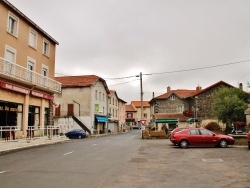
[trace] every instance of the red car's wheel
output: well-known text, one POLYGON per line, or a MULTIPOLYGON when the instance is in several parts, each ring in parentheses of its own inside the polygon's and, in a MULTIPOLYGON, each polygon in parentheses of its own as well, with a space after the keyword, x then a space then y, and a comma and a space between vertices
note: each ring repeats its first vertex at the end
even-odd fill
POLYGON ((187 148, 188 146, 188 141, 186 140, 181 140, 179 144, 180 147, 183 148, 187 148))
POLYGON ((219 146, 223 148, 226 148, 228 144, 226 140, 225 139, 221 139, 219 143, 219 146))
POLYGON ((248 142, 248 148, 250 151, 250 142, 248 142))

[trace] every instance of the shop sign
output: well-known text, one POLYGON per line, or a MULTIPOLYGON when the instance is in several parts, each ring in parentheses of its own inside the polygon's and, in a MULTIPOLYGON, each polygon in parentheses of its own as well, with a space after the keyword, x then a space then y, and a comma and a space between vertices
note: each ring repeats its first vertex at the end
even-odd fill
MULTIPOLYGON (((27 89, 17 86, 4 82, 0 81, 0 87, 14 91, 26 94, 30 94, 30 90, 28 89, 27 89)), ((31 91, 31 94, 34 96, 47 99, 51 99, 50 100, 54 98, 53 95, 51 95, 35 91, 31 91)))
POLYGON ((53 99, 53 96, 48 94, 42 93, 36 91, 32 91, 31 94, 34 96, 47 99, 53 99))
POLYGON ((29 94, 30 91, 27 89, 17 86, 3 82, 0 82, 0 86, 3 88, 4 88, 14 91, 26 94, 29 94))

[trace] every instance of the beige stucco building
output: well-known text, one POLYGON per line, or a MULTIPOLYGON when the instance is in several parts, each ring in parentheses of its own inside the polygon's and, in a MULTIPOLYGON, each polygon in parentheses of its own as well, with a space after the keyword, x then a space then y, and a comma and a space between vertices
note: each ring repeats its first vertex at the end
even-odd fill
POLYGON ((0 136, 3 138, 9 136, 5 130, 9 128, 12 132, 12 137, 22 137, 27 135, 27 129, 31 128, 34 130, 43 128, 46 125, 52 125, 52 103, 54 95, 61 92, 61 84, 54 80, 55 64, 55 53, 58 42, 54 39, 9 2, 5 0, 1 0, 0 3, 0 136))

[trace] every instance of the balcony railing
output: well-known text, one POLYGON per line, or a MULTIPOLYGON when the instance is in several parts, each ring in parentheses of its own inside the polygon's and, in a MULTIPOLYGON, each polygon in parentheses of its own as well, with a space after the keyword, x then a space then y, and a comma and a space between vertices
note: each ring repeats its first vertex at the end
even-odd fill
POLYGON ((0 57, 0 77, 2 76, 17 81, 21 81, 29 85, 34 85, 39 88, 46 90, 48 90, 58 93, 62 92, 61 91, 61 83, 37 73, 19 65, 14 63, 9 62, 0 57))

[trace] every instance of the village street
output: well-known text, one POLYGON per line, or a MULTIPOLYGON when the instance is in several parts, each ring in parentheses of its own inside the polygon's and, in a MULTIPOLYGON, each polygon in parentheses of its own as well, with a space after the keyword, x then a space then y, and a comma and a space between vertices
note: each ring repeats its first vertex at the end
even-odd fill
POLYGON ((97 138, 74 139, 69 142, 33 148, 16 152, 4 154, 0 156, 0 179, 1 187, 8 188, 14 187, 39 188, 48 187, 59 188, 68 187, 112 188, 119 187, 141 187, 145 188, 155 187, 224 187, 249 187, 250 183, 250 154, 247 147, 209 148, 195 148, 181 149, 172 145, 169 140, 161 139, 141 140, 141 130, 132 130, 129 132, 97 138))

